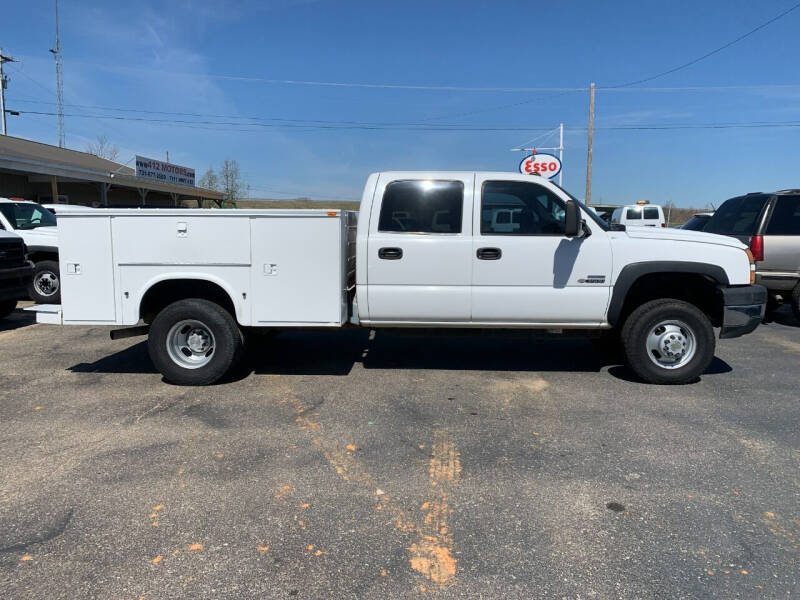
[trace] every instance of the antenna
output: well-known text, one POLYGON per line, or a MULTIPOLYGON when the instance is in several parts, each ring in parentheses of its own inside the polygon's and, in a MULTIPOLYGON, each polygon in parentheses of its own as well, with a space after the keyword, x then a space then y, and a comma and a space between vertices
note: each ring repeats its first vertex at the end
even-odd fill
POLYGON ((58 143, 59 147, 65 147, 65 141, 63 105, 63 83, 62 60, 60 50, 59 30, 58 7, 58 0, 55 0, 55 40, 54 47, 49 50, 54 55, 56 76, 57 107, 58 121, 58 143))

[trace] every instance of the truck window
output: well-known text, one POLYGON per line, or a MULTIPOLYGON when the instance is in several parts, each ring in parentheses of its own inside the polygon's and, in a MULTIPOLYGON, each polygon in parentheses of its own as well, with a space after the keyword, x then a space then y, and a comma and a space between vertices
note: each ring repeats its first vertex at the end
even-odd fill
POLYGON ((800 235, 800 196, 779 196, 776 203, 773 213, 765 233, 768 235, 800 235))
POLYGON ((626 220, 638 219, 642 218, 641 210, 638 208, 628 208, 626 211, 626 220))
POLYGON ((32 203, 12 202, 14 203, 0 203, 0 211, 12 225, 15 229, 26 230, 42 227, 56 226, 56 219, 54 215, 38 204, 32 203))
POLYGON ((711 218, 704 231, 710 233, 726 235, 734 235, 749 236, 754 234, 758 223, 758 218, 767 200, 768 196, 764 194, 754 194, 730 199, 724 202, 711 218))
POLYGON ((545 187, 532 183, 513 181, 487 181, 483 183, 481 202, 481 234, 488 235, 554 235, 563 234, 565 230, 565 212, 563 203, 559 197, 545 187), (513 224, 509 224, 509 219, 504 215, 513 216, 513 224))
POLYGON ((657 207, 647 207, 643 209, 643 218, 646 219, 656 219, 656 220, 660 219, 659 212, 657 207))
POLYGON ((392 182, 386 186, 382 201, 378 230, 384 232, 435 233, 461 233, 462 222, 464 186, 462 182, 452 181, 408 180, 392 182))

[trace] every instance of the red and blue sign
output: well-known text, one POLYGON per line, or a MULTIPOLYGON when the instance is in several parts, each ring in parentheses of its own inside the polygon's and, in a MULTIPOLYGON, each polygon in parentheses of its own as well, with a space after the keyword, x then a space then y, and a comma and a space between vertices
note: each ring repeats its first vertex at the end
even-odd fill
POLYGON ((534 153, 525 157, 521 162, 519 166, 520 172, 524 174, 538 175, 550 179, 558 175, 561 170, 562 166, 560 159, 555 155, 534 152, 534 153))

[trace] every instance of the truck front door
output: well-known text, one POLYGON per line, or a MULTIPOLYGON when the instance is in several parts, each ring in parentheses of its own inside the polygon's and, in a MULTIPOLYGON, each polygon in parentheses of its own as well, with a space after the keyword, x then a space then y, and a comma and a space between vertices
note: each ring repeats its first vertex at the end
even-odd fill
POLYGON ((476 322, 517 324, 528 323, 598 324, 604 321, 610 293, 611 265, 611 249, 607 234, 594 222, 587 223, 592 235, 575 238, 565 237, 565 210, 566 198, 561 190, 546 182, 533 182, 529 176, 520 176, 519 180, 499 180, 489 175, 479 176, 475 180, 474 234, 472 259, 473 267, 472 320, 476 322), (499 225, 494 215, 509 211, 516 215, 514 227, 499 225))
POLYGON ((399 179, 391 174, 381 174, 375 192, 369 225, 367 275, 369 321, 374 322, 422 323, 465 322, 470 320, 472 224, 471 217, 474 175, 470 173, 449 173, 443 177, 399 179))

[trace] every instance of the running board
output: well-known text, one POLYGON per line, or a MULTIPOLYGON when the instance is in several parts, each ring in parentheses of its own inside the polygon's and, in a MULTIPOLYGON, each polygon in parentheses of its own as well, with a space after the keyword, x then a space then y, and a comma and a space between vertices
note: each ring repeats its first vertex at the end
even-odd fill
POLYGON ((150 326, 148 325, 140 325, 142 326, 137 326, 120 329, 115 329, 110 331, 110 337, 112 340, 116 340, 144 335, 148 334, 150 326))

